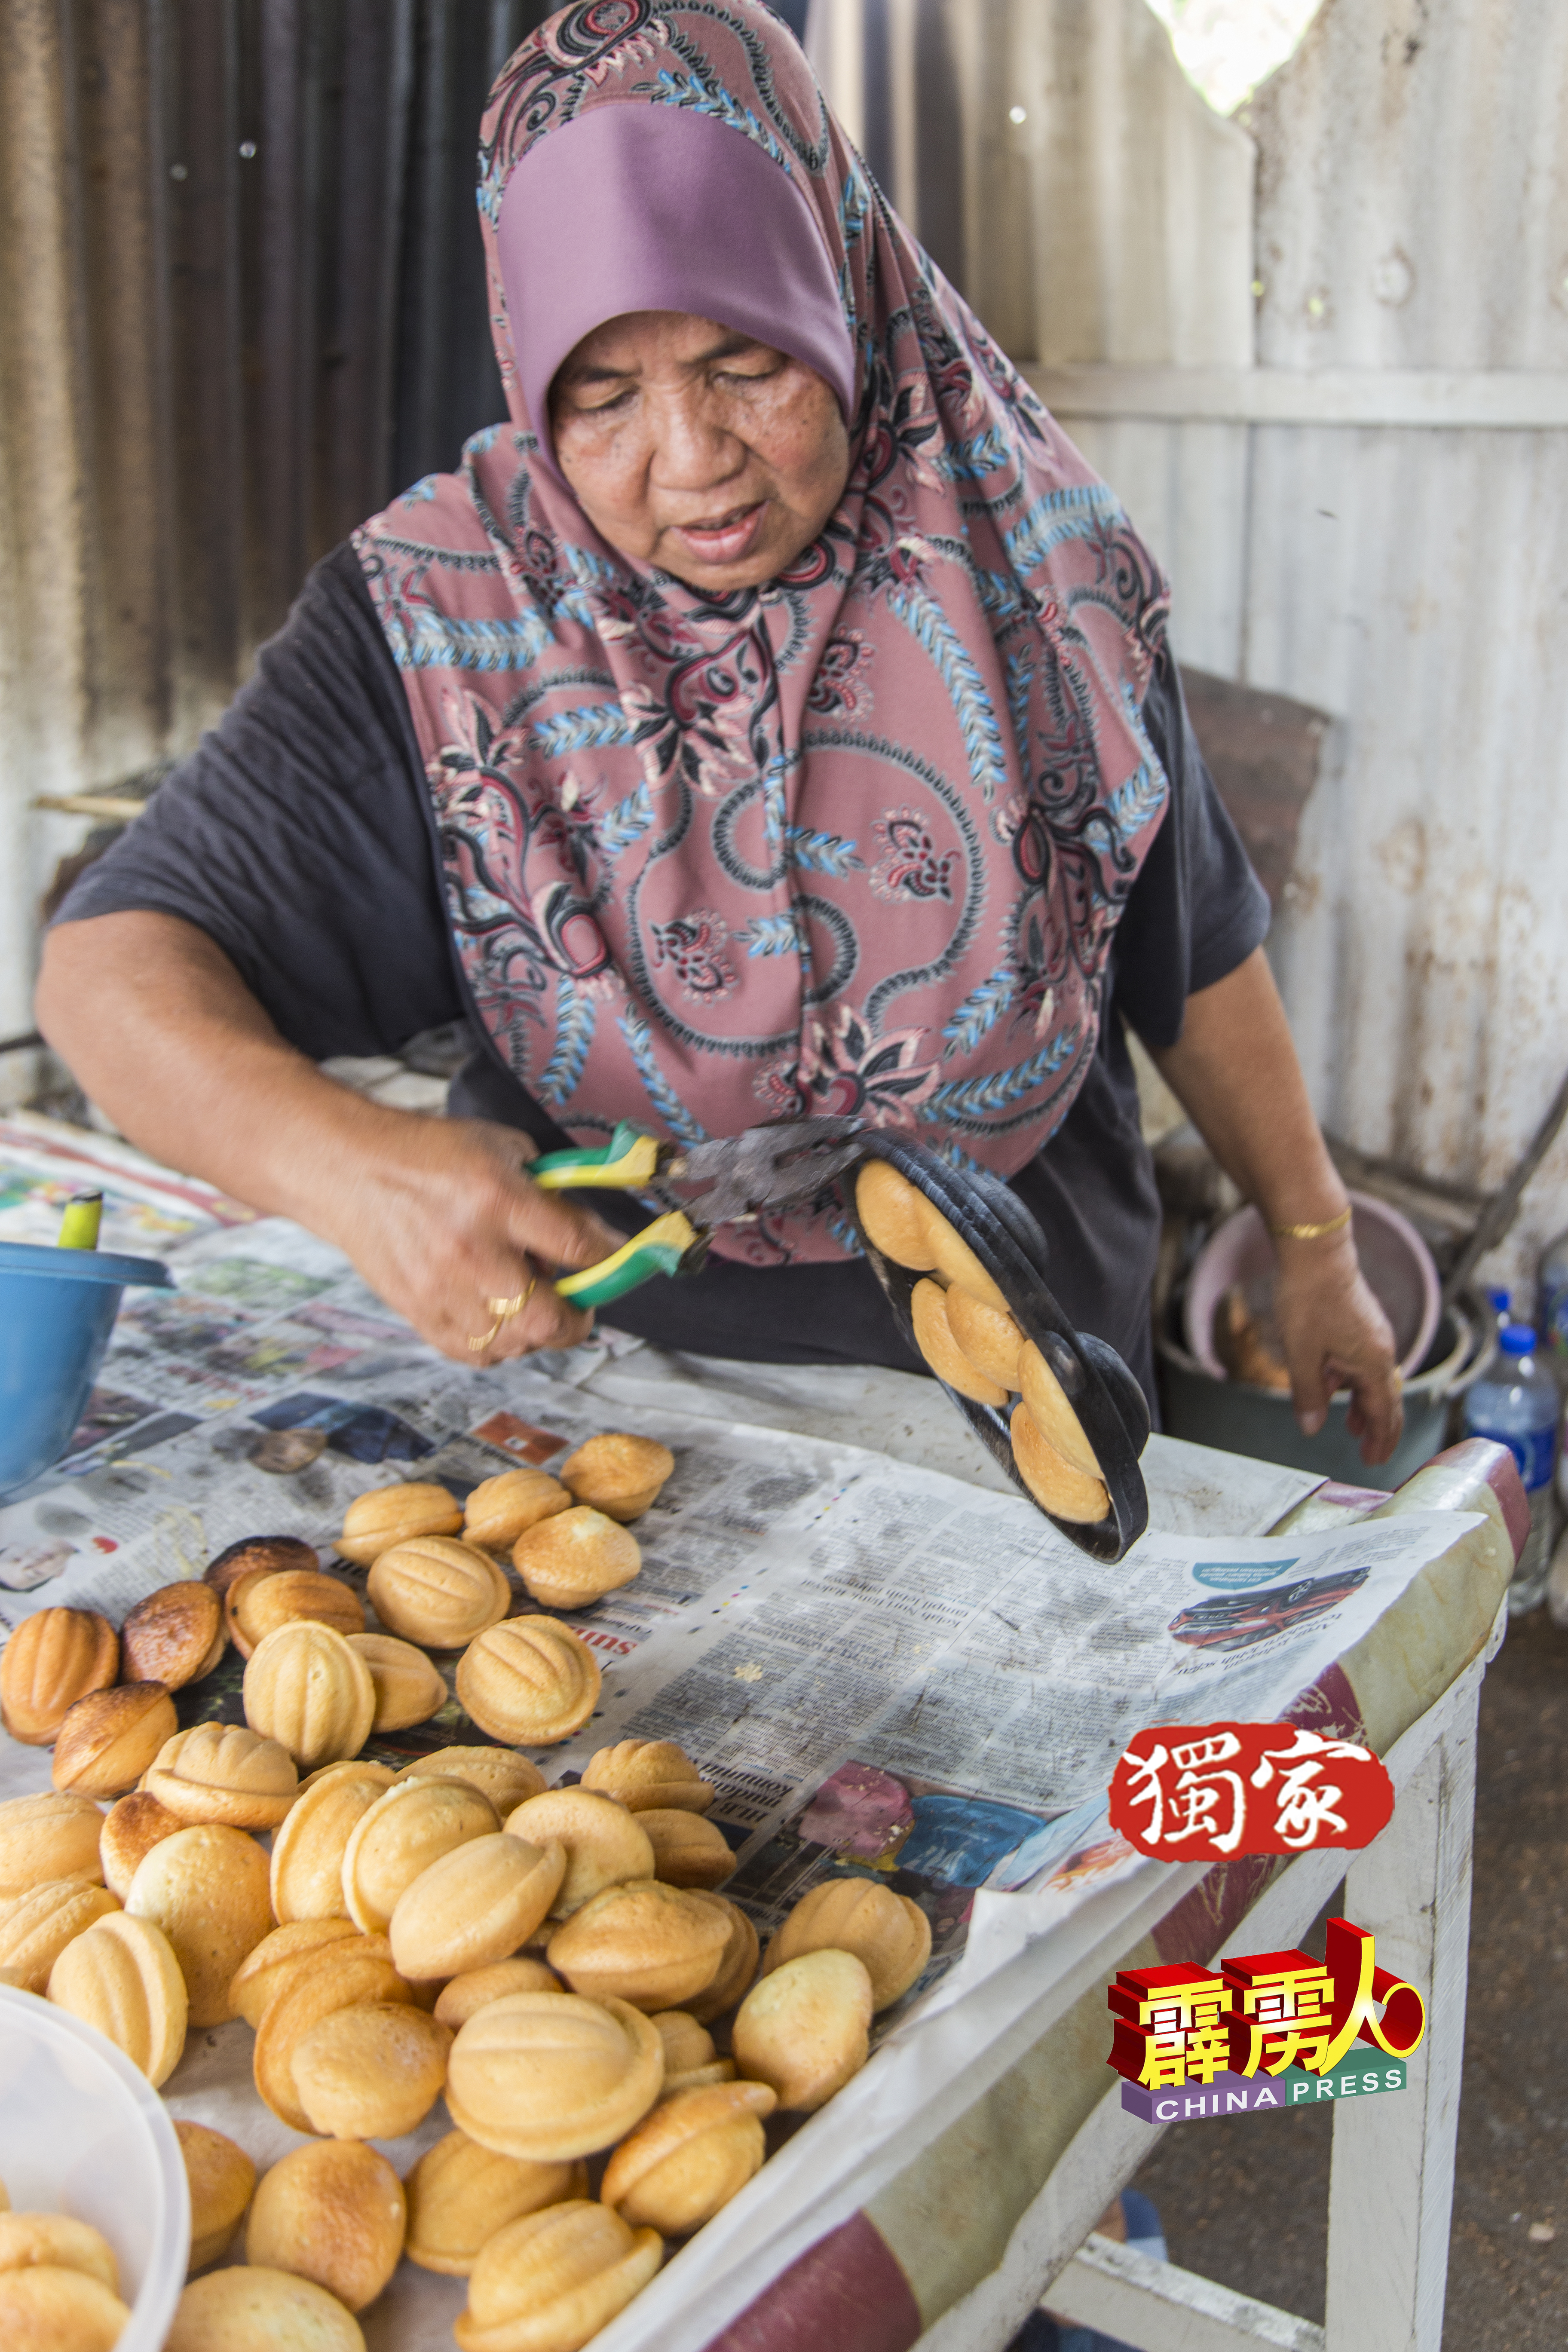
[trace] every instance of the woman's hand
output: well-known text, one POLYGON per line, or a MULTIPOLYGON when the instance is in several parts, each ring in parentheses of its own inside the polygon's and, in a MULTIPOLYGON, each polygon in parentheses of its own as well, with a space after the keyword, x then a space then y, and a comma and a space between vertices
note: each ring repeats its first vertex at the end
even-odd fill
POLYGON ((268 1214, 289 1216, 343 1250, 370 1285, 430 1343, 463 1363, 491 1363, 542 1347, 569 1347, 587 1336, 593 1318, 568 1306, 552 1287, 552 1270, 594 1264, 623 1241, 589 1210, 532 1186, 522 1171, 530 1148, 525 1137, 490 1122, 448 1121, 379 1106, 338 1085, 283 1042, 226 956, 203 931, 177 918, 137 909, 63 925, 48 933, 37 1002, 40 1024, 90 1096, 135 1144, 268 1214), (468 1345, 497 1327, 482 1349, 468 1345))
MULTIPOLYGON (((1349 1204, 1310 1103, 1285 1014, 1261 947, 1223 979, 1187 998, 1182 1037, 1153 1055, 1160 1069, 1221 1165, 1272 1228, 1334 1222, 1349 1204)), ((1309 1436, 1321 1429, 1334 1389, 1348 1381, 1353 1393, 1347 1423, 1369 1465, 1389 1458, 1404 1423, 1392 1332, 1359 1267, 1349 1227, 1309 1239, 1276 1236, 1275 1308, 1284 1343, 1297 1418, 1309 1436)))
POLYGON ((1291 1382, 1292 1402, 1300 1426, 1309 1437, 1321 1430, 1334 1390, 1348 1383, 1352 1392, 1346 1423, 1351 1435, 1361 1440, 1362 1460, 1372 1465, 1391 1456, 1404 1426, 1400 1376, 1394 1361, 1394 1338, 1388 1320, 1361 1272, 1349 1229, 1312 1240, 1277 1239, 1274 1307, 1291 1382))
POLYGON ((527 1139, 508 1128, 482 1121, 447 1121, 395 1113, 400 1128, 384 1132, 376 1151, 358 1154, 317 1216, 315 1228, 344 1250, 366 1281, 432 1345, 462 1363, 491 1364, 542 1348, 569 1348, 589 1336, 594 1318, 570 1306, 552 1287, 553 1272, 591 1265, 620 1247, 625 1240, 588 1210, 531 1183, 522 1166, 527 1139), (509 1316, 502 1310, 515 1298, 524 1303, 509 1316), (492 1333, 483 1348, 469 1344, 492 1333))

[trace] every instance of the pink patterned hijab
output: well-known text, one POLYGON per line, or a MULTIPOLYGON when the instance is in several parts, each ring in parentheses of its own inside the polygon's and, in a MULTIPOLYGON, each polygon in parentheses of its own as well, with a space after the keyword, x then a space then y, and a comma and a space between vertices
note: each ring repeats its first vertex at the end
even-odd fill
MULTIPOLYGON (((480 200, 497 351, 512 422, 473 437, 457 475, 429 477, 356 534, 356 548, 411 704, 442 843, 448 915, 479 1018, 519 1081, 580 1142, 602 1139, 619 1118, 688 1141, 803 1111, 850 1111, 906 1130, 957 1164, 1015 1173, 1060 1125, 1094 1055, 1111 936, 1164 811, 1168 787, 1139 718, 1165 620, 1165 583, 1121 509, 889 207, 830 113, 799 47, 758 0, 578 0, 519 48, 498 80, 482 130, 480 200), (852 467, 843 500, 816 542, 768 586, 712 600, 600 540, 554 467, 545 399, 552 375, 578 339, 608 318, 647 308, 689 310, 803 357, 835 388, 851 425, 852 467)), ((721 1233, 719 1250, 760 1264, 837 1257, 857 1244, 832 1221, 795 1218, 721 1233)))

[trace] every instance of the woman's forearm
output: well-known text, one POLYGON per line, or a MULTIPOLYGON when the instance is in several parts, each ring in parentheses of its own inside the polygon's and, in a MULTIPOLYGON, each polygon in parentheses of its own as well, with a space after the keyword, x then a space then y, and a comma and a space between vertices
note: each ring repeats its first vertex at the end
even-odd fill
POLYGON ((1403 1419, 1390 1326, 1361 1272, 1347 1217, 1348 1200, 1313 1113, 1282 1006, 1261 948, 1222 980, 1188 998, 1181 1039, 1153 1055, 1158 1067, 1226 1172, 1260 1212, 1272 1234, 1277 1269, 1274 1299, 1299 1420, 1309 1435, 1321 1428, 1334 1389, 1347 1383, 1353 1392, 1347 1423, 1368 1463, 1387 1459, 1398 1439, 1403 1419))
POLYGON ((49 934, 36 1004, 39 1025, 90 1097, 136 1145, 268 1213, 289 1216, 342 1249, 374 1288, 435 1345, 461 1360, 494 1361, 535 1347, 570 1345, 586 1335, 591 1319, 567 1305, 545 1276, 550 1269, 592 1264, 620 1242, 590 1211, 532 1185, 522 1172, 523 1139, 512 1130, 478 1121, 439 1119, 373 1104, 330 1079, 282 1039, 223 952, 200 929, 170 916, 130 911, 58 927, 49 934), (472 1344, 495 1324, 489 1343, 472 1344))
POLYGON ((321 1232, 332 1217, 334 1166, 341 1180, 344 1160, 387 1144, 404 1116, 367 1101, 328 1078, 281 1038, 226 955, 204 932, 176 917, 132 910, 58 927, 48 933, 35 1007, 40 1028, 87 1093, 134 1145, 267 1213, 289 1215, 321 1232))
POLYGON ((1187 998, 1183 1034, 1176 1045, 1152 1052, 1160 1071, 1224 1169, 1246 1198, 1256 1203, 1271 1227, 1324 1223, 1343 1213, 1348 1199, 1312 1110, 1282 1003, 1261 947, 1224 979, 1187 998))

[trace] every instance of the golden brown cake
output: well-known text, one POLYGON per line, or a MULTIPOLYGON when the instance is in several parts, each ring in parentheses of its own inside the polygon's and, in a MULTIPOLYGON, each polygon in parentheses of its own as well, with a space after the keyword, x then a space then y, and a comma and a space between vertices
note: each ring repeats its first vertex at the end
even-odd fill
POLYGON ((0 2273, 0 2341, 9 2352, 112 2352, 131 2317, 127 2305, 98 2279, 81 2271, 39 2263, 0 2273))
POLYGON ((228 1590, 224 1602, 226 1628, 242 1657, 248 1659, 267 1636, 283 1625, 297 1622, 319 1622, 343 1635, 363 1631, 365 1612, 356 1592, 342 1580, 313 1569, 253 1573, 240 1578, 228 1590))
POLYGON ((500 2153, 547 2163, 569 2161, 613 2145, 651 2108, 662 2087, 663 2051, 658 2034, 644 2016, 618 2000, 594 2002, 565 1993, 523 1993, 486 2005, 458 2031, 448 2059, 447 2097, 453 2121, 470 2137, 500 2153))
POLYGON ((350 1647, 364 1661, 372 1675, 375 1703, 371 1733, 383 1734, 416 1726, 432 1718, 447 1702, 449 1695, 443 1675, 426 1652, 412 1643, 386 1633, 360 1633, 348 1636, 350 1647))
POLYGON ((587 1721, 598 1702, 602 1678, 597 1660, 573 1630, 548 1617, 529 1615, 497 1623, 471 1643, 459 1664, 456 1676, 458 1697, 475 1723, 495 1739, 532 1746, 551 1745, 572 1737, 587 1721))
POLYGON ((106 1619, 95 1612, 59 1607, 35 1612, 11 1633, 0 1655, 0 1721, 10 1737, 27 1745, 51 1745, 68 1709, 80 1698, 113 1685, 119 1674, 120 1639, 106 1619))
POLYGON ((172 1691, 205 1675, 218 1664, 227 1643, 221 1600, 212 1587, 199 1580, 184 1580, 156 1590, 134 1605, 121 1628, 121 1671, 126 1680, 157 1680, 172 1691))
POLYGON ((653 1845, 636 1818, 613 1798, 579 1787, 567 1787, 528 1798, 506 1817, 507 1832, 539 1844, 558 1840, 566 1853, 565 1873, 550 1908, 556 1919, 568 1916, 605 1886, 655 1875, 653 1845))
POLYGON ((772 2089, 757 2082, 729 2082, 680 2091, 663 2101, 612 2154, 601 2187, 601 2200, 635 2227, 648 2227, 668 2237, 687 2236, 708 2221, 760 2170, 766 2152, 762 2121, 777 2105, 772 2089))
POLYGON ((395 1781, 388 1767, 362 1759, 335 1764, 314 1776, 273 1838, 270 1899, 279 1923, 348 1915, 342 1889, 342 1861, 350 1835, 360 1820, 395 1781))
POLYGON ((1021 1402, 1013 1410, 1009 1425, 1015 1463, 1029 1492, 1047 1512, 1075 1524, 1099 1524, 1110 1515, 1109 1493, 1102 1480, 1075 1468, 1042 1433, 1026 1402, 1021 1402))
POLYGON ((566 1989, 543 1961, 531 1958, 513 1957, 456 1975, 441 1991, 433 2009, 437 2019, 456 2032, 478 2011, 493 2000, 525 1991, 562 1992, 566 1989))
POLYGON ((654 1876, 677 1887, 717 1888, 734 1873, 736 1856, 719 1827, 698 1813, 678 1809, 650 1809, 635 1817, 652 1843, 655 1859, 654 1876))
POLYGON ((375 1709, 375 1691, 369 1667, 340 1633, 319 1622, 303 1620, 284 1623, 265 1636, 246 1665, 241 1692, 248 1725, 265 1738, 279 1741, 300 1769, 309 1772, 328 1762, 354 1759, 368 1738, 375 1709))
POLYGON ((483 1481, 468 1496, 462 1533, 466 1541, 493 1552, 508 1552, 521 1533, 540 1521, 572 1507, 574 1496, 560 1481, 537 1468, 519 1467, 483 1481))
POLYGON ((291 2062, 295 2091, 313 2129, 339 2139, 395 2139, 416 2128, 441 2094, 452 2034, 446 2027, 416 2007, 405 2002, 358 2004, 331 2012, 301 2034, 293 2046, 291 2062))
POLYGON ((260 1569, 271 1573, 291 1569, 316 1570, 320 1564, 316 1549, 295 1536, 257 1536, 238 1540, 219 1552, 205 1569, 203 1580, 216 1591, 221 1601, 238 1578, 260 1569))
POLYGON ((724 1920, 727 1938, 714 1979, 698 1995, 688 1998, 683 2006, 700 2023, 706 2024, 738 2005, 757 1976, 760 1960, 760 1942, 755 1927, 740 1906, 729 1899, 702 1890, 689 1890, 693 1899, 715 1906, 724 1920))
POLYGON ((675 1468, 675 1456, 667 1446, 650 1439, 620 1433, 607 1433, 588 1439, 574 1452, 561 1467, 560 1479, 577 1502, 623 1523, 640 1516, 653 1504, 675 1468))
POLYGON ((5 2212, 0 2215, 0 2275, 41 2265, 73 2271, 92 2278, 117 2295, 121 2290, 116 2257, 104 2236, 92 2226, 63 2213, 49 2211, 5 2212))
POLYGON ((920 1977, 931 1957, 931 1922, 918 1904, 886 1886, 858 1876, 826 1881, 810 1890, 794 1907, 769 1945, 764 1973, 808 1952, 830 1948, 852 1953, 863 1962, 871 1979, 874 2011, 880 2011, 900 1999, 920 1977))
POLYGON ((56 1735, 52 1775, 55 1788, 94 1799, 109 1799, 135 1785, 178 1727, 173 1699, 161 1684, 142 1682, 92 1691, 71 1705, 56 1735))
POLYGON ((633 1811, 679 1809, 704 1814, 712 1804, 716 1789, 701 1778, 695 1764, 675 1742, 629 1738, 595 1752, 583 1776, 582 1787, 613 1796, 633 1811))
MULTIPOLYGON (((328 1945, 349 1945, 361 1951, 372 1945, 346 1917, 299 1920, 273 1928, 246 1958, 231 1980, 230 1998, 235 2011, 254 2030, 258 2030, 268 2006, 282 1989, 313 1963, 328 1945)), ((374 1940, 383 1958, 390 1958, 390 1945, 383 1938, 374 1940)))
POLYGON ((545 1918, 566 1868, 565 1850, 556 1842, 530 1843, 518 1836, 499 1832, 472 1839, 438 1858, 405 1888, 393 1911, 389 1930, 393 1957, 400 1973, 411 1980, 443 1979, 505 1959, 529 1939, 545 1918))
POLYGON ((304 2133, 311 2129, 293 2074, 293 2056, 301 2040, 321 2020, 341 2009, 373 2003, 409 2004, 411 1992, 388 1958, 372 1951, 326 1948, 315 1964, 294 1972, 265 2007, 252 2054, 256 2086, 263 2100, 289 2128, 304 2133))
POLYGON ((133 1790, 113 1801, 103 1819, 100 1840, 100 1859, 104 1881, 123 1905, 138 1864, 153 1845, 189 1824, 143 1790, 133 1790))
POLYGON ((977 1370, 959 1345, 950 1327, 946 1302, 948 1294, 933 1279, 924 1278, 915 1284, 910 1302, 914 1336, 923 1359, 937 1377, 960 1393, 983 1405, 998 1408, 1006 1404, 1009 1391, 977 1370))
POLYGON ((426 2151, 404 2179, 408 2224, 405 2250, 409 2260, 427 2270, 447 2275, 467 2276, 484 2244, 507 2224, 550 2205, 587 2196, 587 2172, 582 2162, 540 2163, 503 2156, 481 2147, 461 2131, 453 2130, 426 2151))
POLYGON ((714 2042, 704 2027, 687 2011, 674 2011, 654 2013, 651 2019, 664 2044, 665 2066, 664 2095, 731 2080, 736 2073, 732 2060, 719 2058, 714 2042))
POLYGON ((1025 1345, 1024 1335, 1009 1313, 973 1295, 956 1283, 945 1292, 947 1321, 952 1336, 972 1366, 984 1378, 1006 1391, 1016 1391, 1020 1385, 1020 1360, 1025 1345))
POLYGON ((365 2352, 364 2336, 355 2319, 332 2294, 308 2279, 267 2266, 238 2265, 210 2272, 186 2284, 163 2352, 365 2352))
POLYGON ((367 1595, 384 1626, 398 1637, 437 1650, 458 1649, 504 1616, 511 1602, 511 1589, 504 1573, 487 1552, 452 1538, 426 1537, 396 1544, 377 1558, 367 1580, 367 1595))
POLYGON ((377 2151, 352 2141, 331 2140, 293 2150, 262 2175, 254 2193, 246 2236, 247 2263, 289 2272, 322 2286, 351 2312, 362 2312, 386 2286, 402 2252, 406 2211, 402 2188, 390 2164, 377 2151))
POLYGON ((742 2077, 768 2084, 786 2110, 811 2112, 820 2107, 867 2063, 872 2008, 871 1979, 863 1962, 850 1953, 818 1949, 786 1962, 755 1984, 740 2009, 731 2035, 731 2051, 742 2077))
POLYGON ((1089 1478, 1100 1479, 1100 1464, 1077 1415, 1057 1377, 1039 1349, 1031 1343, 1022 1349, 1019 1360, 1020 1385, 1025 1402, 1041 1436, 1074 1469, 1089 1478))
POLYGON ((455 1536, 463 1525, 463 1510, 447 1490, 433 1483, 413 1482, 369 1490, 353 1500, 344 1514, 343 1529, 334 1548, 356 1566, 370 1568, 382 1553, 396 1545, 420 1538, 455 1536))
POLYGON ((208 2267, 226 2252, 251 2197, 257 2178, 256 2167, 245 2151, 227 2137, 199 2123, 176 2120, 174 2126, 184 2164, 192 2208, 192 2242, 187 2275, 208 2267))
POLYGON ((526 2346, 526 2352, 575 2352, 622 2310, 655 2274, 662 2258, 661 2241, 653 2230, 635 2231, 603 2205, 585 2200, 559 2203, 508 2225, 485 2245, 472 2267, 468 2308, 453 2324, 458 2352, 503 2352, 503 2347, 526 2346))
POLYGON ((0 1801, 0 1896, 18 1894, 41 1884, 74 1877, 92 1879, 102 1876, 100 1844, 105 1816, 92 1800, 67 1792, 42 1792, 0 1801))
POLYGON ((531 1598, 549 1609, 581 1609, 635 1580, 641 1569, 641 1549, 627 1528, 597 1509, 578 1506, 542 1521, 521 1535, 512 1548, 512 1562, 531 1598))
POLYGON ((0 1900, 0 1965, 16 1972, 15 1979, 24 1990, 43 1995, 56 1960, 69 1943, 100 1918, 121 1910, 116 1898, 103 1886, 74 1879, 38 1885, 24 1893, 0 1900))
POLYGON ((440 1777, 465 1780, 487 1796, 502 1820, 521 1802, 546 1788, 545 1775, 528 1759, 512 1748, 484 1745, 467 1745, 444 1748, 426 1755, 402 1769, 397 1778, 440 1777))
POLYGON ((199 2029, 221 2024, 236 2013, 229 1998, 231 1982, 242 1961, 272 1928, 267 1856, 249 1835, 225 1826, 187 1827, 153 1846, 139 1864, 127 1895, 126 1912, 158 1926, 174 1948, 189 1995, 189 2025, 199 2029))
POLYGON ((933 1202, 925 1202, 926 1235, 933 1272, 944 1286, 958 1286, 981 1301, 1003 1312, 1008 1311, 1006 1297, 970 1247, 933 1202))
POLYGON ((107 2035, 157 2089, 167 2079, 184 2053, 189 2003, 184 1978, 172 1946, 160 1928, 147 1920, 118 1911, 100 1917, 65 1947, 53 1965, 47 1982, 47 1999, 107 2035))
POLYGON ((549 1962, 578 1993, 595 2000, 612 1996, 649 2011, 686 2006, 713 1980, 729 1938, 730 1922, 689 1893, 652 1880, 611 1886, 595 1896, 552 1934, 546 1951, 549 1962))
POLYGON ((856 1179, 856 1207, 865 1234, 878 1253, 899 1265, 918 1272, 929 1272, 936 1264, 926 1229, 926 1200, 919 1189, 881 1159, 872 1158, 864 1162, 856 1179))
POLYGON ((495 1833, 500 1825, 489 1801, 468 1783, 432 1779, 395 1781, 357 1821, 344 1849, 342 1869, 342 1895, 349 1915, 365 1933, 386 1931, 400 1896, 432 1863, 469 1840, 495 1833))
POLYGON ((295 1763, 282 1744, 243 1726, 207 1722, 175 1735, 160 1752, 145 1778, 145 1792, 186 1824, 217 1823, 255 1832, 278 1828, 298 1798, 299 1781, 295 1763))

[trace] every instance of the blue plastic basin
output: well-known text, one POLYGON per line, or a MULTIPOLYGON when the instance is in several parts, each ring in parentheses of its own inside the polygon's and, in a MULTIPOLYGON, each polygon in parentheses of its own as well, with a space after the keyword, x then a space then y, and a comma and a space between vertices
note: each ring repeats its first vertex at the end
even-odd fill
POLYGON ((110 1336, 124 1289, 128 1285, 174 1288, 168 1267, 157 1261, 127 1255, 0 1242, 0 1497, 25 1485, 58 1459, 81 1417, 110 1336))

